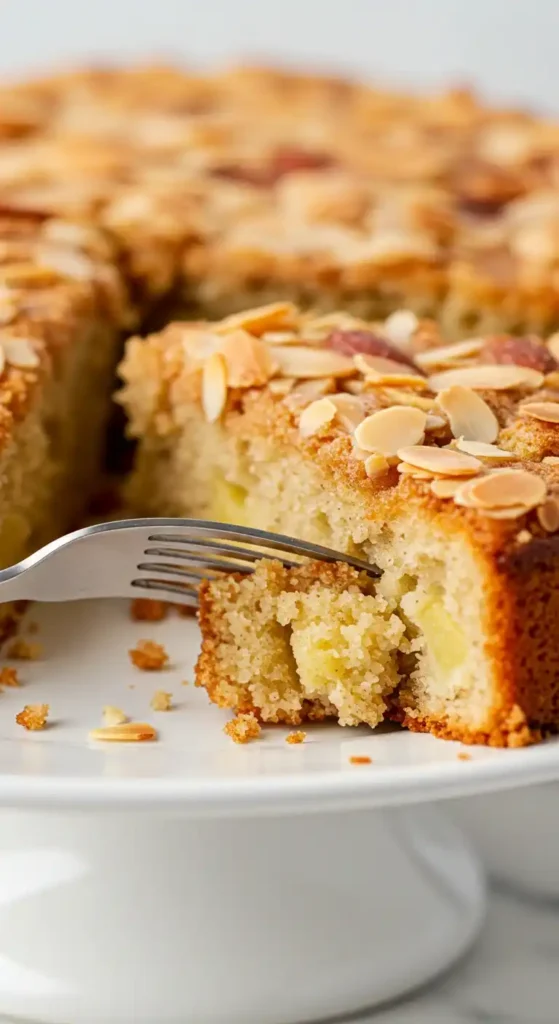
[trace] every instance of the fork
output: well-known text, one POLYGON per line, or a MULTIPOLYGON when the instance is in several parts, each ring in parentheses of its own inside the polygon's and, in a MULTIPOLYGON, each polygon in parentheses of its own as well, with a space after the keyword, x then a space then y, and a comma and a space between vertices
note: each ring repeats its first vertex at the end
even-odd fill
POLYGON ((51 542, 17 564, 0 571, 0 601, 27 600, 54 602, 106 597, 137 597, 143 595, 196 607, 198 603, 198 587, 202 579, 232 572, 251 573, 262 558, 279 559, 286 567, 295 567, 308 558, 329 562, 342 561, 374 577, 380 576, 380 570, 368 562, 334 550, 290 537, 245 527, 208 521, 177 518, 145 518, 106 523, 81 529, 51 542))

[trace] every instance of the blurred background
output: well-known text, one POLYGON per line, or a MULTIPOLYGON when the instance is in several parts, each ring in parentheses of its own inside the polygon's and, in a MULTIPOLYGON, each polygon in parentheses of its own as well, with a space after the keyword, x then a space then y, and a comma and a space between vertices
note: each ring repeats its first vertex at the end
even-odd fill
POLYGON ((93 0, 3 0, 0 7, 1 50, 0 73, 16 73, 60 63, 71 64, 85 57, 105 60, 152 55, 177 57, 192 63, 229 61, 243 57, 317 66, 400 83, 429 87, 445 82, 472 82, 493 98, 520 101, 523 105, 550 110, 559 108, 557 39, 559 35, 559 3, 555 0, 280 0, 93 0))

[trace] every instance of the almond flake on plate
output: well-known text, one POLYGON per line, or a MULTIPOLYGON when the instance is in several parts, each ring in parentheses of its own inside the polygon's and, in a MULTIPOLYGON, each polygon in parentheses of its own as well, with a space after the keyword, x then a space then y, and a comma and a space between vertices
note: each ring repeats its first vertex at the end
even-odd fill
POLYGON ((126 722, 119 725, 109 726, 95 729, 90 731, 89 736, 89 740, 108 742, 139 742, 152 741, 157 739, 157 730, 151 725, 147 723, 130 722, 126 722))

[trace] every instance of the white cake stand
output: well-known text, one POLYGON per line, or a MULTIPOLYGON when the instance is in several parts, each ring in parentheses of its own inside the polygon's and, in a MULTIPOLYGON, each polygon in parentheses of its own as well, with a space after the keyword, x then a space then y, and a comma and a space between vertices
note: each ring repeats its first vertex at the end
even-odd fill
POLYGON ((163 623, 132 623, 123 603, 100 602, 32 609, 46 653, 41 661, 21 664, 22 688, 3 691, 0 705, 0 1014, 55 1024, 301 1024, 380 1004, 422 983, 450 965, 472 943, 483 915, 484 889, 477 863, 461 836, 433 804, 441 798, 490 791, 559 777, 559 743, 516 752, 471 749, 472 761, 458 760, 459 745, 393 730, 375 732, 316 726, 301 747, 285 744, 286 730, 268 728, 260 741, 239 748, 221 732, 226 716, 208 703, 205 694, 180 682, 191 677, 198 639, 196 623, 173 616, 163 623), (89 744, 87 731, 100 724, 103 704, 118 705, 136 720, 152 720, 161 731, 158 743, 125 746, 89 744), (164 673, 141 673, 130 665, 126 651, 141 636, 164 642, 174 664, 164 673), (13 719, 24 703, 49 702, 52 726, 41 733, 26 733, 13 719), (173 692, 176 710, 157 714, 148 706, 156 687, 173 692), (371 765, 351 765, 351 755, 370 756, 371 765))

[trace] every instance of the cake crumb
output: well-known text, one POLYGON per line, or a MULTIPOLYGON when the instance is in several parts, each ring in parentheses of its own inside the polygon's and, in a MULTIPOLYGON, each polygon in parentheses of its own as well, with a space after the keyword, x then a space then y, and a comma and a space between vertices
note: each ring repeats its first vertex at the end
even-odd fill
POLYGON ((184 686, 189 686, 190 684, 190 680, 182 680, 181 685, 184 686))
POLYGON ((109 742, 143 742, 156 740, 158 735, 156 729, 151 725, 147 723, 131 722, 94 729, 89 732, 89 740, 109 742))
POLYGON ((103 707, 103 721, 105 726, 117 726, 127 722, 127 717, 121 709, 115 706, 107 705, 103 707))
POLYGON ((7 656, 19 660, 36 660, 40 658, 43 652, 42 647, 39 643, 27 641, 24 637, 18 637, 12 641, 7 650, 7 656))
POLYGON ((522 544, 527 544, 533 539, 532 535, 529 530, 523 529, 516 535, 516 539, 517 543, 522 544))
POLYGON ((261 727, 256 717, 252 711, 248 713, 240 713, 234 718, 226 723, 223 730, 225 734, 232 738, 235 743, 241 744, 245 744, 259 737, 261 733, 261 727))
POLYGON ((20 687, 21 683, 19 679, 17 670, 15 668, 6 666, 0 669, 0 687, 20 687))
POLYGON ((158 711, 168 711, 172 709, 172 693, 161 690, 156 690, 151 700, 150 705, 153 710, 158 711))
POLYGON ((16 722, 28 730, 33 731, 38 731, 45 728, 50 708, 49 704, 34 704, 25 706, 22 711, 16 715, 16 722))
POLYGON ((139 640, 135 648, 128 651, 132 663, 138 668, 145 671, 153 671, 162 669, 169 662, 169 657, 163 645, 151 640, 139 640))
POLYGON ((349 757, 349 763, 355 765, 363 765, 372 764, 372 760, 369 756, 363 755, 353 755, 349 757))
POLYGON ((169 603, 157 599, 141 598, 135 598, 130 605, 130 612, 131 618, 135 621, 160 621, 166 618, 170 607, 169 603))
POLYGON ((294 745, 295 744, 300 744, 304 742, 307 735, 306 731, 298 730, 289 733, 286 737, 286 743, 294 745))
POLYGON ((465 761, 471 761, 472 759, 472 755, 467 752, 461 751, 457 753, 457 756, 458 760, 465 761))

